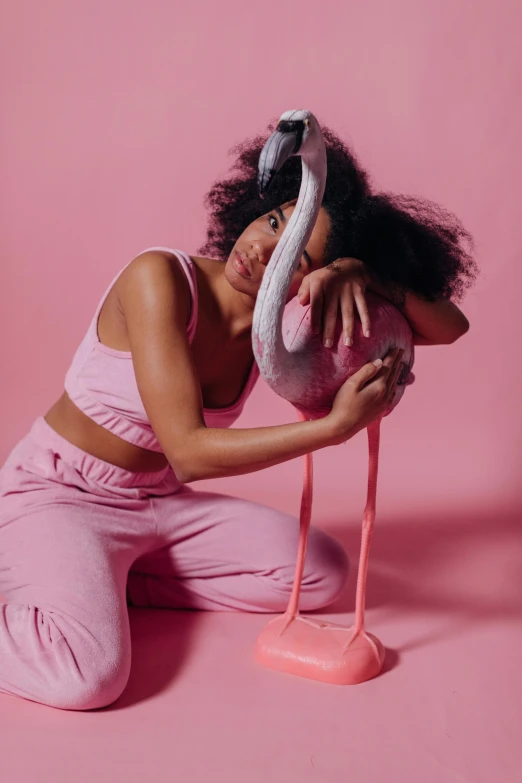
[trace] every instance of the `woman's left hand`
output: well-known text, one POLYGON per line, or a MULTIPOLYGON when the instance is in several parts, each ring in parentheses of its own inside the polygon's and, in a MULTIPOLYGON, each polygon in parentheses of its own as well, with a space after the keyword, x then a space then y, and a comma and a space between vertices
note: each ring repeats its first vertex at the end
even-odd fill
POLYGON ((317 334, 323 330, 323 342, 326 347, 332 347, 339 306, 341 310, 344 343, 350 346, 353 342, 354 314, 354 303, 355 303, 365 336, 370 337, 370 320, 364 293, 370 278, 364 263, 354 258, 339 258, 323 268, 313 271, 303 278, 298 294, 299 300, 303 306, 310 302, 312 333, 317 334))

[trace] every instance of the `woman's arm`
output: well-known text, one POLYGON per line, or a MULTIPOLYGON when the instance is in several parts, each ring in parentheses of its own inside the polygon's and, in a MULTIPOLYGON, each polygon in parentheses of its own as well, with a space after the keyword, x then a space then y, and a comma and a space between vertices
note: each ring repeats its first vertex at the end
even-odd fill
POLYGON ((400 355, 390 351, 379 368, 373 363, 368 363, 346 381, 337 393, 331 412, 320 419, 273 426, 245 429, 206 428, 201 390, 186 329, 191 304, 187 281, 184 272, 160 252, 150 251, 135 258, 122 278, 120 296, 128 334, 138 389, 151 425, 168 460, 179 479, 186 484, 195 480, 239 475, 257 471, 329 446, 345 442, 376 417, 384 412, 393 394, 400 368, 400 355))
POLYGON ((433 302, 421 298, 409 290, 405 290, 404 301, 400 303, 396 293, 378 281, 365 263, 356 258, 344 257, 305 276, 298 293, 301 305, 311 304, 311 317, 313 328, 319 332, 323 322, 323 338, 333 340, 340 302, 343 319, 343 330, 345 337, 353 338, 354 314, 357 308, 364 332, 372 327, 364 297, 364 290, 368 289, 388 300, 400 310, 409 322, 413 335, 414 345, 432 345, 452 343, 469 330, 469 322, 457 306, 449 299, 439 299, 433 302))
POLYGON ((339 416, 331 415, 318 420, 248 429, 207 428, 204 421, 202 396, 186 328, 191 304, 187 281, 184 273, 176 264, 172 264, 161 252, 150 251, 134 259, 122 280, 120 295, 130 343, 137 384, 146 413, 163 451, 179 479, 186 484, 196 480, 238 475, 260 470, 346 440, 357 432, 357 416, 352 422, 349 410, 341 423, 339 416))
MULTIPOLYGON (((414 337, 414 344, 424 345, 451 344, 468 331, 470 325, 466 317, 451 300, 441 299, 431 302, 421 299, 410 291, 406 291, 404 306, 400 309, 408 321, 412 329, 414 337)), ((367 283, 367 288, 372 291, 395 304, 393 296, 385 287, 371 277, 367 283)))

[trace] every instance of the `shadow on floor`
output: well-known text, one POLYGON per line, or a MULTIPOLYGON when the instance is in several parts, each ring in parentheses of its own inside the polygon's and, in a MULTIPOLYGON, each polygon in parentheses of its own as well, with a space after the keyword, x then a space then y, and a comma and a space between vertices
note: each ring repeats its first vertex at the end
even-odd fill
MULTIPOLYGON (((463 632, 468 626, 502 620, 519 621, 522 611, 522 571, 518 554, 522 541, 522 510, 444 511, 420 514, 414 518, 378 516, 372 535, 366 597, 366 610, 381 609, 387 621, 414 613, 427 617, 444 615, 444 628, 437 622, 432 632, 421 634, 396 650, 387 649, 383 673, 395 667, 402 653, 463 632)), ((120 699, 105 710, 121 709, 154 696, 180 675, 196 643, 204 611, 140 609, 130 607, 133 658, 129 684, 120 699)), ((341 525, 337 518, 314 520, 317 525, 338 539, 350 556, 351 572, 343 595, 331 606, 311 614, 347 614, 340 622, 351 626, 353 619, 361 530, 361 521, 341 525)))
POLYGON ((113 704, 102 711, 121 709, 150 698, 161 692, 175 679, 180 676, 193 648, 198 625, 202 618, 202 612, 193 610, 171 610, 129 607, 132 650, 132 663, 129 681, 123 695, 113 704))
MULTIPOLYGON (((522 509, 513 508, 508 510, 460 511, 443 511, 419 514, 416 518, 393 518, 382 516, 376 519, 371 541, 365 606, 367 610, 383 608, 387 619, 414 613, 427 616, 445 614, 448 635, 469 626, 496 620, 519 620, 522 613, 522 570, 519 559, 515 555, 522 545, 522 509)), ((348 625, 353 619, 362 524, 341 527, 336 519, 331 518, 320 525, 343 545, 351 561, 350 575, 342 596, 322 613, 349 613, 348 625)), ((435 633, 404 646, 402 652, 441 638, 440 627, 435 633)))

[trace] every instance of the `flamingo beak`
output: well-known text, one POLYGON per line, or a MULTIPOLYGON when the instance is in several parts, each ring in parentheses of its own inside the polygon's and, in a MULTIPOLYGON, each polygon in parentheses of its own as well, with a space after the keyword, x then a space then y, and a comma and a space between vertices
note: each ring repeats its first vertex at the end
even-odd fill
POLYGON ((258 167, 258 179, 257 179, 259 195, 263 198, 266 194, 276 175, 288 158, 296 154, 301 145, 304 128, 304 121, 280 121, 276 129, 267 140, 261 152, 258 167))

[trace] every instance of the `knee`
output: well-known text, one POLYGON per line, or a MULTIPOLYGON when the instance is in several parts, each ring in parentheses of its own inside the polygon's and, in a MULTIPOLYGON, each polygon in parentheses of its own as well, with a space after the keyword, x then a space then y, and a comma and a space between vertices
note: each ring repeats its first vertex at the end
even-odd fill
POLYGON ((7 631, 13 654, 5 657, 0 673, 4 692, 20 696, 51 707, 74 710, 86 710, 107 706, 116 700, 122 693, 127 683, 130 671, 130 636, 109 622, 93 629, 68 616, 27 605, 6 604, 4 610, 7 631))
MULTIPOLYGON (((334 602, 341 594, 346 584, 349 572, 349 560, 343 547, 333 538, 319 529, 310 528, 306 555, 299 600, 299 609, 306 611, 321 608, 334 602)), ((264 575, 265 585, 270 587, 264 598, 264 611, 285 611, 293 587, 295 572, 295 550, 292 550, 293 557, 276 568, 271 568, 268 578, 264 575)))
POLYGON ((54 671, 46 673, 45 698, 41 700, 50 706, 71 710, 88 710, 108 706, 118 699, 126 687, 130 672, 130 652, 122 640, 114 639, 110 643, 102 644, 93 639, 87 644, 79 644, 76 634, 71 634, 69 638, 62 636, 55 648, 54 671))
POLYGON ((339 598, 343 591, 349 575, 350 565, 348 557, 344 549, 338 541, 322 531, 311 528, 306 560, 301 589, 300 602, 300 608, 307 610, 318 609, 329 605, 339 598))
POLYGON ((112 669, 108 671, 98 665, 96 669, 79 677, 67 680, 61 685, 59 692, 53 695, 53 706, 64 709, 81 711, 105 707, 116 701, 123 692, 126 686, 128 678, 119 671, 112 669))

